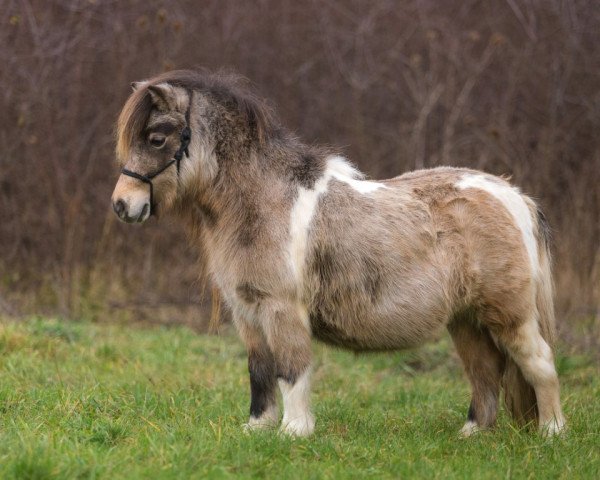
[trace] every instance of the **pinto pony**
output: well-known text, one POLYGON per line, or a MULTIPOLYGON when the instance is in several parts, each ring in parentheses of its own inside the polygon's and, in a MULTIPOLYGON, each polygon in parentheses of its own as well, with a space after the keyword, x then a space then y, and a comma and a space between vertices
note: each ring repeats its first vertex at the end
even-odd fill
POLYGON ((118 119, 117 155, 122 171, 111 199, 116 213, 126 223, 144 222, 152 215, 178 215, 188 227, 191 239, 205 259, 212 281, 219 288, 248 351, 251 398, 249 428, 275 425, 279 419, 276 390, 279 385, 283 399, 282 430, 293 435, 311 435, 315 422, 309 406, 312 337, 333 345, 359 351, 395 350, 416 346, 448 329, 473 389, 463 436, 495 424, 501 386, 509 412, 521 423, 536 419, 543 434, 557 434, 564 426, 552 349, 555 326, 548 232, 544 216, 533 201, 503 179, 478 171, 446 167, 412 172, 389 180, 369 181, 345 159, 328 150, 306 145, 280 125, 273 112, 236 76, 176 70, 136 84, 118 119))

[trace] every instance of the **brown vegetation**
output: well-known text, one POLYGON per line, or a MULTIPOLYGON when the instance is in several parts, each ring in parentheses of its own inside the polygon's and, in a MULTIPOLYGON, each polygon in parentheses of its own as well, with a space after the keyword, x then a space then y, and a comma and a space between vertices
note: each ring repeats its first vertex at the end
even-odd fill
POLYGON ((0 309, 13 312, 54 311, 67 315, 96 317, 133 311, 131 318, 180 321, 197 318, 202 301, 194 257, 178 227, 161 221, 134 230, 118 223, 108 204, 116 176, 113 126, 131 83, 168 69, 200 66, 233 69, 249 77, 277 108, 285 122, 306 141, 344 146, 348 157, 372 177, 392 176, 411 169, 445 164, 472 167, 512 176, 517 184, 540 201, 553 228, 559 315, 563 338, 590 345, 600 326, 600 63, 600 10, 594 0, 505 0, 500 2, 411 0, 297 2, 289 0, 235 1, 160 1, 7 0, 0 21, 0 123, 0 309))

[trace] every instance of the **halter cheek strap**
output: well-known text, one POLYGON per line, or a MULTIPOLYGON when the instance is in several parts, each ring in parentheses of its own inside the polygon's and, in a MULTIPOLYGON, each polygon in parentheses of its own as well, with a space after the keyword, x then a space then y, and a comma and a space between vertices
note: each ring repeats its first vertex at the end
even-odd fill
POLYGON ((150 191, 150 215, 154 213, 153 186, 152 180, 171 166, 176 163, 177 175, 179 179, 180 167, 180 163, 184 155, 189 158, 189 146, 191 139, 190 116, 190 111, 193 99, 193 92, 188 90, 189 98, 189 103, 185 115, 186 124, 180 134, 180 147, 175 153, 172 160, 171 160, 161 168, 151 173, 144 175, 138 173, 124 168, 121 171, 122 174, 139 180, 149 185, 150 191))

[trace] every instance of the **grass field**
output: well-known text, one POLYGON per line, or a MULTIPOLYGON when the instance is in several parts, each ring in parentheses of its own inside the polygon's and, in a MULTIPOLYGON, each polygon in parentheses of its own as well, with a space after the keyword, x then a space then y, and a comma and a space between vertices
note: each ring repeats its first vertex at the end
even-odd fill
POLYGON ((563 401, 570 428, 564 436, 547 441, 528 429, 518 430, 502 414, 497 428, 466 440, 457 437, 468 407, 468 386, 446 340, 416 352, 359 356, 315 345, 313 405, 317 418, 316 434, 310 439, 292 439, 278 435, 276 430, 245 435, 240 426, 247 420, 248 386, 244 348, 231 332, 218 337, 198 335, 184 328, 141 328, 70 323, 47 319, 33 319, 22 323, 0 323, 0 478, 246 478, 255 477, 278 478, 600 478, 600 383, 597 366, 584 357, 559 357, 558 364, 563 384, 563 401))

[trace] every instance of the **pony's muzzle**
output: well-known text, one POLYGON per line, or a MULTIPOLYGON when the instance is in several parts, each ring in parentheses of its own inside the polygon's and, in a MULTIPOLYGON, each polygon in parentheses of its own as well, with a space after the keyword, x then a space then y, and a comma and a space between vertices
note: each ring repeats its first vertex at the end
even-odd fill
POLYGON ((118 217, 123 221, 127 223, 142 223, 149 218, 150 214, 150 206, 149 202, 144 203, 141 209, 136 209, 132 210, 128 204, 122 199, 119 199, 113 202, 113 208, 118 217))
POLYGON ((141 223, 145 221, 149 218, 151 213, 150 202, 150 196, 147 185, 142 184, 138 181, 125 176, 121 176, 116 186, 112 196, 112 206, 117 216, 123 221, 127 223, 141 223))

